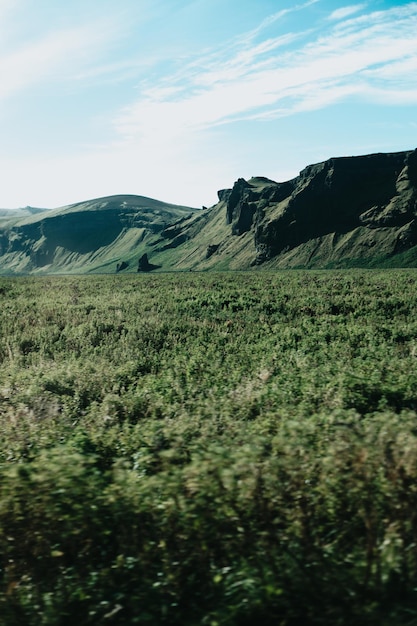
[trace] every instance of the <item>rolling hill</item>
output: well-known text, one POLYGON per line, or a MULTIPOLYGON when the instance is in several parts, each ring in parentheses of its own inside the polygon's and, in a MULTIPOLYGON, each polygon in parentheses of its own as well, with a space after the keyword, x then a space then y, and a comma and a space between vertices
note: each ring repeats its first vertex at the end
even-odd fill
POLYGON ((280 183, 261 177, 237 180, 232 188, 218 191, 218 204, 202 210, 168 204, 139 196, 116 196, 84 202, 51 211, 37 213, 3 224, 0 220, 0 273, 46 273, 131 272, 139 269, 168 271, 241 269, 366 267, 417 267, 417 150, 401 152, 334 158, 305 167, 295 179, 280 183))
POLYGON ((128 195, 120 195, 91 200, 52 210, 36 212, 17 219, 16 214, 12 212, 12 219, 0 221, 0 274, 114 272, 120 262, 129 268, 129 261, 135 259, 137 267, 137 257, 146 251, 148 239, 152 239, 170 223, 179 221, 197 210, 192 208, 170 204, 142 196, 128 195))

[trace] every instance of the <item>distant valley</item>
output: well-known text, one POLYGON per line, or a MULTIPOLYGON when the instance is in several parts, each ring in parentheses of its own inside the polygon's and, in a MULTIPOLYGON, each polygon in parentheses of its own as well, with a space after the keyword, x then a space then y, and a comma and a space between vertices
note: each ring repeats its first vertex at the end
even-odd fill
POLYGON ((417 149, 403 152, 332 158, 326 161, 308 166, 293 180, 277 182, 261 177, 237 180, 232 187, 218 192, 219 202, 212 207, 200 209, 170 204, 141 196, 124 195, 95 199, 52 210, 29 208, 12 211, 0 209, 0 274, 85 273, 103 273, 147 271, 233 270, 287 268, 417 267, 417 149))

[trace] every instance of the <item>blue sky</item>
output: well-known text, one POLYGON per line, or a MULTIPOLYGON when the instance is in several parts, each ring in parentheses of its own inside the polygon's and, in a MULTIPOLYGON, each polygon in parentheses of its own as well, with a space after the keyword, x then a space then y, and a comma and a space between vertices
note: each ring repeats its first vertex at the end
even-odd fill
POLYGON ((373 0, 348 3, 338 0, 273 1, 265 0, 0 0, 0 208, 12 208, 29 205, 50 208, 96 197, 122 193, 145 195, 165 201, 199 207, 216 203, 218 189, 232 186, 237 177, 266 176, 280 182, 293 177, 305 166, 331 157, 413 149, 417 144, 417 2, 373 0))

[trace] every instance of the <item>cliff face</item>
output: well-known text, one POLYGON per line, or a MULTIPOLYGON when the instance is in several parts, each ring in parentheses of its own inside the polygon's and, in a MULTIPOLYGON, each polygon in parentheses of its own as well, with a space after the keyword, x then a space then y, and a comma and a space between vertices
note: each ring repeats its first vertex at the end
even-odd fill
MULTIPOLYGON (((379 254, 394 255, 417 245, 417 150, 399 153, 333 158, 327 161, 306 167, 296 179, 283 183, 278 183, 265 179, 256 178, 249 181, 239 179, 229 193, 221 192, 221 199, 226 202, 226 221, 231 227, 231 233, 236 236, 250 231, 254 239, 256 253, 251 264, 260 266, 269 261, 287 258, 290 266, 298 265, 319 266, 325 264, 326 259, 317 259, 317 264, 311 255, 312 241, 318 248, 331 236, 333 242, 339 242, 348 235, 355 233, 355 240, 362 237, 365 249, 360 253, 363 263, 379 254), (303 253, 303 246, 308 245, 310 260, 303 253), (383 233, 385 241, 383 248, 377 249, 383 233)), ((344 245, 339 246, 339 253, 335 248, 328 250, 329 262, 342 262, 348 251, 344 245)))

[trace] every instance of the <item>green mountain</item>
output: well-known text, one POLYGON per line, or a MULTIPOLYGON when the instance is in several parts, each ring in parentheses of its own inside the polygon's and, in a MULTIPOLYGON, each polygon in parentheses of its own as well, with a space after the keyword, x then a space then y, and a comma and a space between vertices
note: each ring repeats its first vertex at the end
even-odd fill
POLYGON ((139 256, 146 252, 149 240, 153 240, 168 224, 183 219, 194 213, 196 209, 166 203, 140 196, 126 195, 99 198, 48 211, 32 211, 32 214, 21 217, 13 212, 9 219, 5 217, 0 222, 0 274, 115 272, 118 266, 129 267, 132 262, 136 271, 139 256))
POLYGON ((41 211, 25 217, 16 216, 5 222, 0 211, 0 273, 65 273, 157 271, 270 268, 393 267, 417 267, 417 150, 334 158, 307 167, 294 179, 280 183, 265 178, 239 179, 232 188, 218 191, 219 202, 210 208, 201 210, 168 204, 139 196, 116 196, 93 200, 50 211, 41 211))
POLYGON ((219 191, 219 202, 212 208, 194 215, 182 223, 171 226, 162 231, 160 240, 154 244, 154 258, 156 263, 163 265, 168 249, 172 249, 166 265, 175 270, 180 269, 319 268, 344 267, 417 267, 417 150, 396 153, 334 158, 305 168, 295 179, 281 183, 259 177, 248 180, 239 179, 231 189, 219 191))
POLYGON ((0 228, 13 225, 15 223, 28 216, 39 214, 47 210, 28 206, 24 208, 14 209, 0 209, 0 228))

